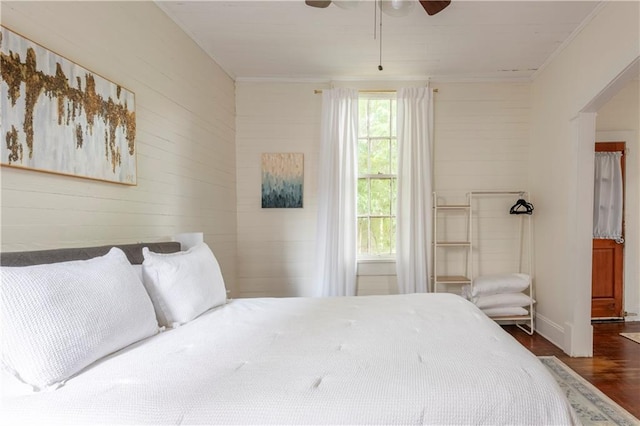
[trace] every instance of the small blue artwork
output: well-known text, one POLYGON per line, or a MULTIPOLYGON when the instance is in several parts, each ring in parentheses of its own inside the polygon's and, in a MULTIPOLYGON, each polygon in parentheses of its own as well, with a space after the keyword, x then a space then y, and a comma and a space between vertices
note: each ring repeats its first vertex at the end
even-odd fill
POLYGON ((262 208, 303 208, 303 181, 304 175, 303 158, 303 154, 299 153, 264 153, 262 156, 262 208))

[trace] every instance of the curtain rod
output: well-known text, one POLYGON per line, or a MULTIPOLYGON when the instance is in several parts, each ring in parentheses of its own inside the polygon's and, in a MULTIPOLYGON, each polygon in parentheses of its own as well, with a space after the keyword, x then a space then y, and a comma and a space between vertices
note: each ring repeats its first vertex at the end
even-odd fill
MULTIPOLYGON (((362 93, 395 93, 398 91, 396 90, 386 89, 384 90, 360 90, 357 92, 362 93)), ((315 91, 314 89, 314 94, 319 94, 323 93, 323 89, 316 89, 315 91)), ((433 93, 438 93, 438 89, 433 89, 433 93)))
POLYGON ((470 194, 475 195, 513 195, 518 194, 523 195, 528 192, 526 191, 503 191, 498 190, 494 191, 471 191, 470 194))

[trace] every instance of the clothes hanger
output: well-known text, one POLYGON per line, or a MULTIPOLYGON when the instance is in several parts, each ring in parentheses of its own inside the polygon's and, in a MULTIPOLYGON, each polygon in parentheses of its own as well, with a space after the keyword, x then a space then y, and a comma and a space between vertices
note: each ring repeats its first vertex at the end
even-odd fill
POLYGON ((528 202, 525 199, 521 198, 516 201, 516 202, 510 209, 510 214, 525 214, 532 215, 534 208, 533 204, 528 202))

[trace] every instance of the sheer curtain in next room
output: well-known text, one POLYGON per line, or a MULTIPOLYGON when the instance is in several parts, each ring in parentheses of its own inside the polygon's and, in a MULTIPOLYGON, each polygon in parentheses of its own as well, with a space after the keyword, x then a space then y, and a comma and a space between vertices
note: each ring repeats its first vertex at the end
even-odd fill
POLYGON ((594 238, 607 239, 612 239, 618 241, 622 241, 623 196, 623 186, 621 160, 622 152, 595 152, 595 161, 594 198, 594 230, 593 234, 594 238))

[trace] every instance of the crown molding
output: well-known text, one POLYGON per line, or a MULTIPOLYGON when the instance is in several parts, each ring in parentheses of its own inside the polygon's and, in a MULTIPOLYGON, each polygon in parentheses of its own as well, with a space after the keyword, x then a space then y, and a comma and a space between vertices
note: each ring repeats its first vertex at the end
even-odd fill
POLYGON ((357 83, 372 83, 415 82, 424 83, 428 82, 433 84, 442 83, 527 83, 531 82, 531 77, 527 76, 513 77, 479 76, 399 76, 386 78, 382 79, 378 78, 358 77, 311 77, 307 78, 289 77, 238 77, 234 80, 238 83, 281 83, 294 84, 298 83, 317 84, 331 84, 348 82, 357 83))
POLYGON ((303 83, 307 83, 320 84, 325 83, 330 84, 333 80, 326 77, 236 77, 235 81, 239 83, 303 83))

